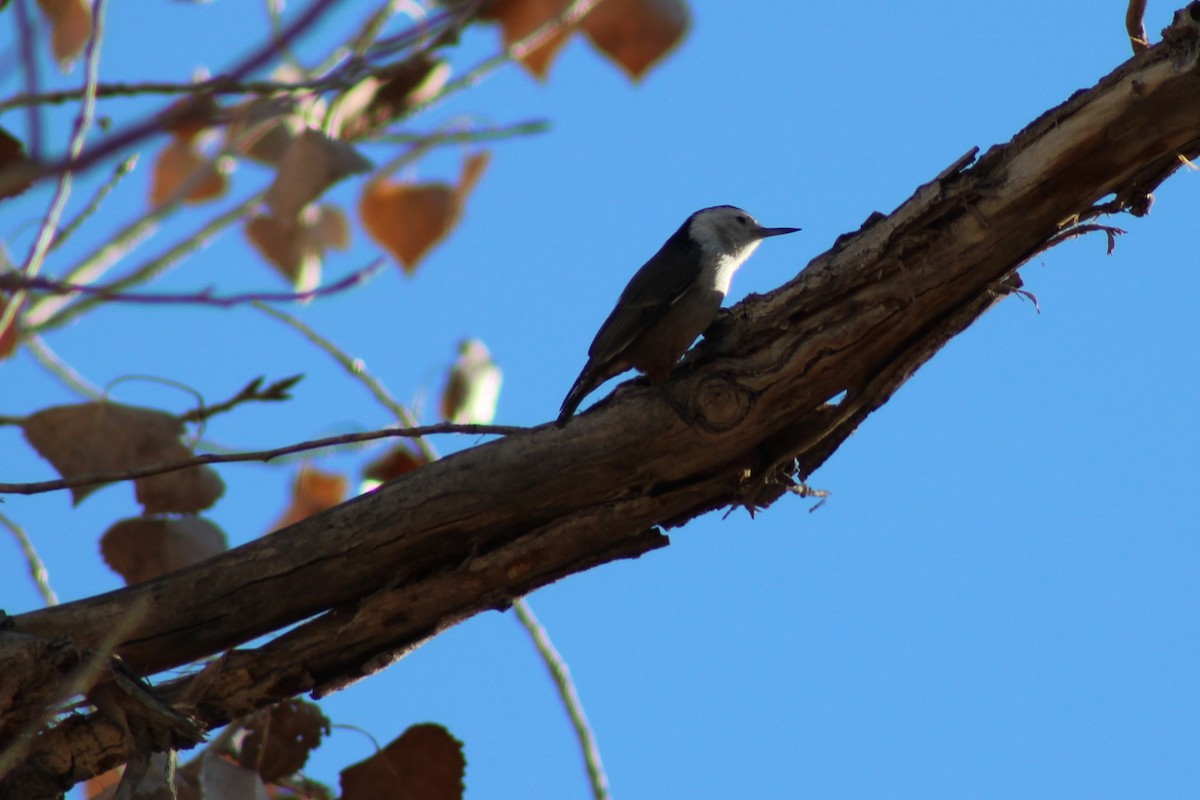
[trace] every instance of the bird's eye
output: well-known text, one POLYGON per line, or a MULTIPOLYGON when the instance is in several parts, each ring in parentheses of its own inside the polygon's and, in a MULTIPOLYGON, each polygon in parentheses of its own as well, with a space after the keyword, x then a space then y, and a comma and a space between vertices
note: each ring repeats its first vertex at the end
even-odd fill
POLYGON ((736 216, 736 219, 740 224, 744 225, 748 223, 747 217, 743 215, 736 216))

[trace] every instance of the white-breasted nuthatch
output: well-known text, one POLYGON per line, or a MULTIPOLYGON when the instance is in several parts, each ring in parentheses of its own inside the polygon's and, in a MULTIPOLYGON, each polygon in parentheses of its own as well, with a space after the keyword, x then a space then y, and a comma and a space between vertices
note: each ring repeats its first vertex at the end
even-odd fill
POLYGON ((633 276, 589 348, 589 358, 562 404, 558 425, 563 426, 587 394, 608 379, 633 367, 646 374, 654 384, 662 382, 693 341, 711 325, 729 288, 732 276, 765 238, 795 232, 800 228, 764 228, 746 211, 726 204, 696 211, 633 276))

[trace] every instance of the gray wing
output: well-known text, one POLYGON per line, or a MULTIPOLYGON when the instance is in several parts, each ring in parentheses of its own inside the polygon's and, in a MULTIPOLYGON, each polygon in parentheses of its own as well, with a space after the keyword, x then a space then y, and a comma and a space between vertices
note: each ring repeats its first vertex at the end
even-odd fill
POLYGON ((702 267, 700 247, 689 237, 686 222, 637 272, 623 291, 614 309, 600 329, 588 351, 591 358, 597 362, 610 362, 619 357, 634 340, 662 317, 698 279, 702 267))

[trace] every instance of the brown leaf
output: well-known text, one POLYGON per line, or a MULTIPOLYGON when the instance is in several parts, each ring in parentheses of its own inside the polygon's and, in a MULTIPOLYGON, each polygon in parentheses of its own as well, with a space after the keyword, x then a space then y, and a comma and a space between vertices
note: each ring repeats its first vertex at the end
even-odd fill
MULTIPOLYGON (((63 478, 73 478, 96 472, 123 471, 187 457, 191 453, 178 441, 184 430, 183 423, 172 415, 153 409, 101 401, 47 408, 28 416, 22 426, 27 439, 37 452, 49 461, 63 478)), ((99 486, 71 488, 74 503, 78 503, 99 486)))
POLYGON ((220 197, 228 189, 228 178, 220 167, 194 148, 192 138, 173 137, 166 147, 161 151, 154 164, 150 198, 151 206, 157 206, 174 198, 185 185, 192 185, 183 200, 189 203, 201 203, 220 197))
POLYGON ((210 93, 193 97, 188 97, 175 102, 163 113, 166 118, 174 115, 174 119, 163 127, 177 138, 190 141, 206 130, 220 123, 223 117, 223 110, 215 98, 210 93))
POLYGON ((329 248, 344 249, 349 246, 350 228, 344 214, 336 206, 307 206, 298 218, 280 218, 269 214, 252 217, 246 224, 245 232, 251 243, 267 261, 288 280, 297 291, 309 291, 319 284, 324 251, 329 248))
POLYGON ((125 579, 127 585, 143 582, 197 563, 225 551, 227 547, 225 534, 212 523, 200 518, 166 519, 153 519, 141 517, 118 521, 103 534, 100 544, 101 552, 106 564, 125 579))
POLYGON ((239 762, 243 767, 257 771, 265 783, 275 783, 280 778, 297 772, 303 768, 311 751, 320 745, 322 736, 330 733, 330 721, 315 704, 295 699, 281 702, 260 713, 253 714, 245 728, 248 732, 242 743, 239 762))
POLYGON ((294 138, 280 161, 275 178, 264 199, 278 218, 295 218, 302 209, 335 183, 352 174, 369 171, 372 165, 348 143, 332 139, 317 130, 308 127, 294 138))
POLYGON ((364 469, 363 475, 364 479, 381 482, 391 480, 414 470, 428 462, 423 453, 412 450, 408 445, 402 444, 397 446, 379 458, 369 463, 364 469))
POLYGON ((442 183, 414 184, 377 179, 368 183, 360 199, 360 217, 369 235, 395 257, 407 274, 413 274, 419 263, 432 248, 446 237, 457 223, 464 209, 466 200, 488 163, 489 154, 482 152, 470 156, 464 163, 458 184, 452 187, 442 183))
POLYGON ((296 116, 291 114, 295 106, 285 98, 264 98, 239 104, 230 113, 231 119, 225 136, 234 150, 253 160, 273 166, 278 166, 294 139, 293 130, 303 127, 296 116))
POLYGON ((206 800, 269 800, 270 796, 259 775, 252 771, 232 762, 215 752, 208 752, 203 755, 199 773, 199 781, 202 797, 206 800))
POLYGON ((384 73, 366 78, 348 92, 342 106, 345 117, 341 134, 347 139, 356 139, 373 133, 406 114, 412 108, 426 102, 438 93, 448 80, 451 70, 449 64, 424 51, 390 67, 384 73))
MULTIPOLYGON (((140 478, 134 481, 136 498, 143 508, 143 513, 148 515, 164 513, 193 514, 211 507, 223 494, 225 487, 221 477, 207 464, 194 467, 140 478)), ((177 443, 170 458, 164 460, 181 460, 193 456, 191 450, 177 443)))
POLYGON ((340 772, 341 800, 377 800, 382 797, 391 800, 455 800, 462 797, 465 762, 462 752, 462 743, 457 741, 441 725, 426 723, 412 726, 375 756, 348 767, 340 772))
MULTIPOLYGON (((482 19, 498 21, 501 25, 503 42, 509 48, 535 31, 544 24, 560 16, 569 4, 570 0, 496 0, 484 7, 478 16, 482 19)), ((540 80, 545 80, 554 59, 567 42, 574 30, 559 30, 533 49, 519 55, 518 62, 540 80)))
POLYGON ((645 72, 680 43, 689 26, 690 20, 687 6, 680 0, 605 0, 583 19, 581 25, 587 37, 599 50, 607 55, 636 80, 644 76, 645 72))
POLYGON ((493 421, 502 380, 502 373, 494 363, 486 346, 478 339, 467 339, 460 344, 458 358, 449 372, 441 397, 440 407, 442 419, 457 424, 487 424, 493 421))
POLYGON ((54 56, 62 65, 72 61, 81 53, 87 42, 92 30, 92 17, 90 4, 84 0, 38 0, 38 4, 51 26, 51 45, 54 56))
POLYGON ((339 504, 343 501, 347 493, 348 481, 344 475, 325 472, 306 464, 301 468, 293 485, 291 502, 282 516, 269 530, 277 530, 287 526, 339 504))
POLYGON ((26 175, 33 169, 34 163, 25 152, 23 143, 0 126, 0 199, 18 196, 31 187, 32 181, 26 175))

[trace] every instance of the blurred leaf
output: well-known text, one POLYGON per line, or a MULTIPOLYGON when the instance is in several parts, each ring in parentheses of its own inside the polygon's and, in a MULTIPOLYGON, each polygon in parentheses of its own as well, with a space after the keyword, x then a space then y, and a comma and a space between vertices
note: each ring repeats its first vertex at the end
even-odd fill
POLYGON ((239 758, 240 766, 257 771, 265 783, 276 783, 279 778, 294 774, 303 768, 311 751, 319 747, 322 736, 330 733, 330 721, 315 704, 294 699, 284 701, 251 716, 246 726, 247 734, 243 740, 239 758))
POLYGON ((269 800, 270 797, 262 780, 257 773, 231 762, 215 752, 206 752, 202 757, 199 779, 202 800, 269 800))
POLYGON ((340 474, 324 472, 307 464, 301 468, 293 485, 290 504, 281 517, 269 530, 278 530, 341 503, 345 498, 348 486, 348 479, 340 474))
POLYGON ((366 78, 348 92, 342 108, 345 118, 341 134, 348 139, 356 139, 374 132, 403 116, 412 108, 431 99, 443 88, 451 73, 450 65, 426 52, 421 52, 391 67, 381 74, 366 78))
POLYGON ((379 458, 369 463, 364 469, 363 475, 364 479, 381 482, 391 480, 416 469, 428 462, 423 454, 415 451, 405 444, 400 444, 379 458))
POLYGON ((582 20, 581 27, 588 38, 600 51, 608 55, 635 80, 642 78, 646 71, 680 43, 689 26, 689 8, 680 0, 604 0, 582 20))
POLYGON ((360 199, 359 209, 362 222, 370 236, 393 255, 407 273, 411 275, 425 255, 448 235, 460 219, 467 198, 489 161, 489 154, 482 152, 466 158, 457 186, 452 187, 443 183, 414 184, 377 179, 368 183, 360 199))
POLYGON ((75 60, 85 47, 92 30, 92 21, 91 6, 86 0, 38 0, 38 4, 51 27, 51 42, 52 52, 61 65, 66 65, 75 60))
POLYGON ((17 196, 23 193, 32 185, 32 181, 21 173, 28 173, 34 165, 25 152, 23 143, 0 126, 0 199, 17 196))
POLYGON ((481 340, 472 338, 460 343, 459 356, 450 370, 441 396, 440 409, 443 419, 456 424, 487 424, 493 421, 502 381, 502 373, 492 360, 489 351, 481 340))
POLYGON ((352 174, 370 171, 372 165, 348 143, 332 139, 315 129, 307 128, 292 140, 279 163, 275 178, 264 199, 277 218, 295 218, 305 206, 317 198, 335 183, 352 174))
POLYGON ((252 245, 298 291, 308 291, 319 285, 324 251, 330 248, 345 249, 349 246, 350 226, 342 211, 332 205, 307 206, 298 218, 282 218, 269 214, 252 217, 246 224, 245 233, 252 245))
MULTIPOLYGON (((28 416, 22 425, 26 438, 34 449, 51 463, 63 478, 73 478, 97 472, 116 472, 187 458, 192 452, 178 440, 184 431, 183 423, 174 416, 157 410, 102 401, 47 408, 28 416)), ((136 480, 138 494, 150 513, 165 512, 191 513, 210 506, 223 490, 219 477, 205 465, 136 480), (212 473, 211 478, 197 473, 212 473)), ((76 505, 99 486, 71 488, 76 505)))
MULTIPOLYGON (((481 10, 478 18, 500 22, 504 45, 509 48, 548 22, 560 16, 569 4, 571 0, 495 0, 481 10)), ((573 30, 560 30, 548 38, 544 43, 525 54, 518 62, 540 80, 545 80, 553 61, 572 35, 573 30)))
POLYGON ((190 517, 181 519, 132 518, 118 521, 103 534, 100 544, 101 553, 106 564, 125 579, 127 585, 143 582, 192 565, 225 551, 227 547, 225 534, 213 524, 203 519, 190 517))
POLYGON ((191 137, 174 137, 159 154, 154 164, 150 200, 152 206, 157 206, 171 199, 198 173, 203 171, 203 175, 182 200, 189 203, 200 203, 215 199, 223 195, 228 187, 228 178, 219 166, 197 150, 191 137))
POLYGON ((456 800, 462 797, 465 760, 462 754, 462 744, 453 738, 444 727, 429 722, 412 726, 375 756, 341 770, 342 800, 380 800, 456 800))

